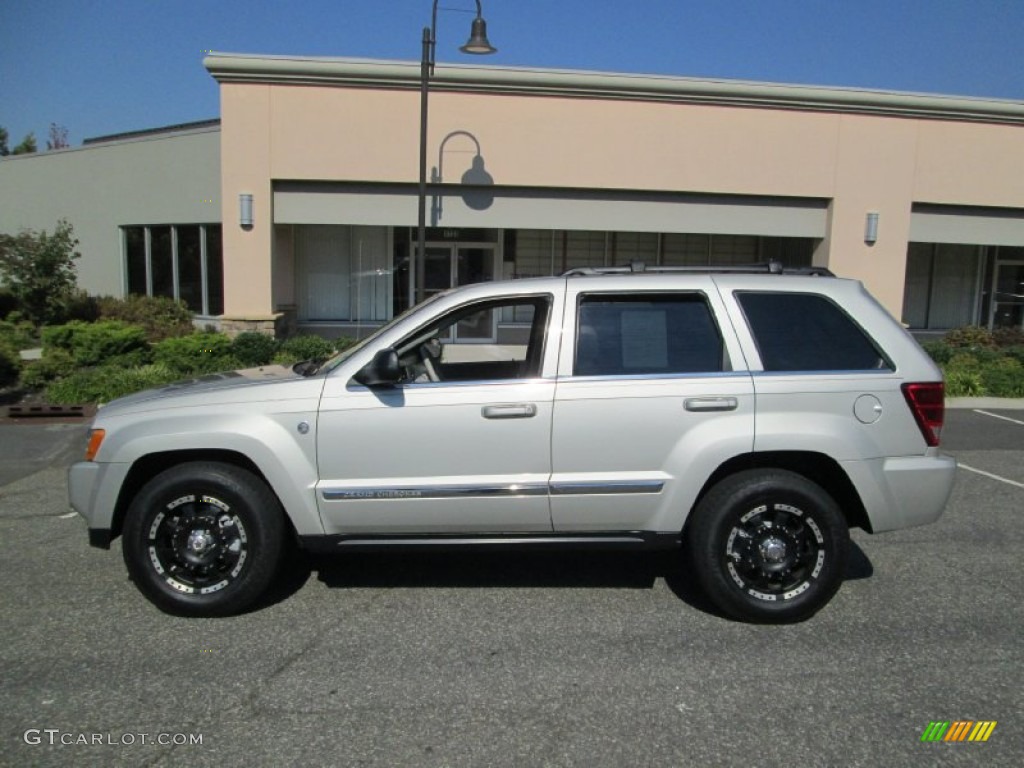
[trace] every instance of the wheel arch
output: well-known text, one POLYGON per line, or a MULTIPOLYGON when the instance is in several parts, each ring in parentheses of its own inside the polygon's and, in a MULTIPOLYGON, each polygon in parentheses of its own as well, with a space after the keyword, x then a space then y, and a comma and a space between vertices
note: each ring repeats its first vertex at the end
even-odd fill
POLYGON ((805 451, 771 451, 767 452, 753 452, 736 456, 722 463, 709 477, 699 492, 687 517, 687 526, 693 517, 692 513, 707 493, 722 480, 738 472, 753 469, 778 469, 790 471, 811 481, 823 488, 835 500, 851 528, 856 527, 872 533, 870 519, 862 500, 849 476, 835 460, 824 454, 805 451))
MULTIPOLYGON (((188 449, 152 453, 142 456, 133 462, 119 491, 111 522, 111 540, 121 534, 126 513, 136 495, 150 480, 165 470, 190 462, 211 462, 225 464, 248 471, 260 479, 277 499, 282 508, 286 509, 273 485, 258 465, 245 455, 239 452, 225 449, 188 449)), ((283 515, 291 536, 295 537, 296 533, 289 514, 283 515)))

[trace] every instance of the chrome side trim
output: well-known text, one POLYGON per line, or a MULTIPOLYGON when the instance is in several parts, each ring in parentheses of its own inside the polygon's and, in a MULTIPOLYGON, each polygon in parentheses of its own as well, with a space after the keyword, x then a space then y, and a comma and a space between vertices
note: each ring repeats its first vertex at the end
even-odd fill
POLYGON ((499 485, 417 486, 361 488, 339 488, 323 489, 322 498, 327 501, 352 500, 436 499, 475 497, 510 497, 547 495, 548 491, 547 485, 538 483, 499 485))
POLYGON ((550 484, 552 495, 597 495, 620 494, 656 494, 662 491, 665 482, 658 480, 638 480, 634 481, 610 481, 606 482, 592 481, 571 481, 555 482, 550 484))
POLYGON ((624 494, 659 494, 665 485, 663 480, 637 480, 633 481, 567 481, 548 484, 532 483, 500 485, 404 486, 400 487, 326 488, 320 492, 325 501, 350 501, 417 499, 430 499, 514 497, 548 495, 593 495, 624 494))

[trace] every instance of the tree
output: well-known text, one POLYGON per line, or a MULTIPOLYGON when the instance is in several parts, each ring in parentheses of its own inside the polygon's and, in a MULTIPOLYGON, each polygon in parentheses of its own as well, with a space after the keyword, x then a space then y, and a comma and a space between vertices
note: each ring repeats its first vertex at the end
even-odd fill
POLYGON ((81 255, 74 250, 79 241, 74 238, 71 224, 65 220, 59 220, 52 235, 44 231, 23 230, 17 235, 0 234, 0 277, 8 290, 19 302, 23 312, 35 323, 60 322, 76 287, 75 261, 81 255))
POLYGON ((7 156, 10 152, 8 146, 9 135, 8 134, 7 129, 0 125, 0 157, 7 156))
POLYGON ((11 154, 16 155, 34 153, 37 151, 36 140, 33 132, 30 132, 13 150, 11 154))
POLYGON ((68 139, 68 128, 51 122, 49 130, 49 137, 47 141, 47 151, 65 148, 70 146, 68 139))

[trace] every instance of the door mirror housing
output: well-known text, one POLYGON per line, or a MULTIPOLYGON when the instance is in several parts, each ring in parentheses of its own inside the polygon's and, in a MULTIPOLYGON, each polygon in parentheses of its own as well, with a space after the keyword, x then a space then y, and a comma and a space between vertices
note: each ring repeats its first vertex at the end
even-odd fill
POLYGON ((396 349, 390 347, 378 351, 370 362, 361 369, 353 376, 353 380, 367 387, 384 387, 396 385, 401 378, 402 372, 396 349))

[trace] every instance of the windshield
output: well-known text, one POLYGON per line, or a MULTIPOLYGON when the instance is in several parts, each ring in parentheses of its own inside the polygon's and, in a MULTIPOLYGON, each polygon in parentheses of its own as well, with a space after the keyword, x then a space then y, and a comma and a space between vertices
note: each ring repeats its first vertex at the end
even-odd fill
POLYGON ((357 353, 407 317, 424 309, 448 293, 448 290, 436 294, 416 305, 407 309, 379 328, 370 335, 352 346, 347 348, 325 362, 316 372, 328 373, 357 353))

